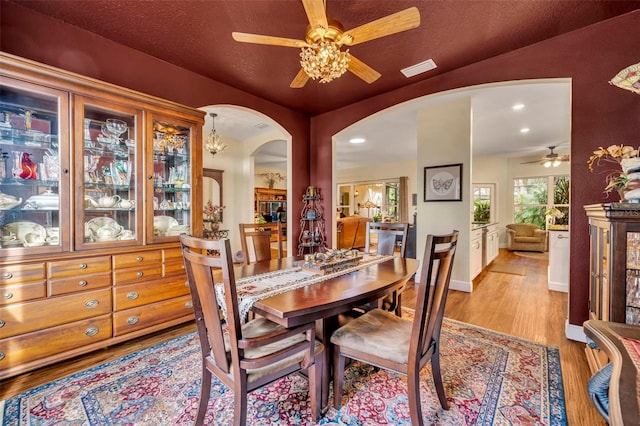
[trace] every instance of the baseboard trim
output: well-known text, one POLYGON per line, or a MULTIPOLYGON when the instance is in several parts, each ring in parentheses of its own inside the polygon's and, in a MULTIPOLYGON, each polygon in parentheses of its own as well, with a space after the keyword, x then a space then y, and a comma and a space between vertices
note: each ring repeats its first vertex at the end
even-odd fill
POLYGON ((568 285, 567 283, 553 282, 549 281, 548 284, 548 288, 549 290, 563 292, 568 293, 568 285))
POLYGON ((565 327, 565 334, 568 339, 584 343, 588 342, 587 341, 586 336, 583 330, 583 327, 581 326, 570 324, 567 319, 565 327))
POLYGON ((473 283, 471 282, 460 281, 451 279, 449 288, 453 290, 463 291, 469 293, 473 291, 473 283))

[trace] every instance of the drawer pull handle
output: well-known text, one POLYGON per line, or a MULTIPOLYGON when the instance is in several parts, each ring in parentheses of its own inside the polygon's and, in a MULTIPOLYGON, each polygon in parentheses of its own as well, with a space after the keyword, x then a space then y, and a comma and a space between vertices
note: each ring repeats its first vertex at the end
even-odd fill
POLYGON ((566 239, 569 238, 562 235, 557 235, 557 239, 566 239))
POLYGON ((86 263, 82 263, 79 265, 80 269, 87 269, 87 265, 86 263))
POLYGON ((129 292, 126 297, 129 300, 134 300, 138 298, 138 293, 134 291, 130 292, 129 292))
POLYGON ((99 331, 98 327, 92 326, 94 327, 88 327, 90 328, 86 329, 85 334, 87 336, 92 336, 96 335, 99 331))
POLYGON ((140 277, 141 277, 145 274, 141 271, 139 271, 138 273, 137 271, 137 276, 140 277))
POLYGON ((193 304, 190 300, 190 302, 186 302, 185 305, 186 308, 191 309, 193 308, 193 304))
POLYGON ((88 301, 84 304, 86 308, 91 309, 97 307, 99 304, 98 300, 93 299, 88 301))
POLYGON ((127 323, 130 325, 132 325, 136 324, 139 320, 140 319, 136 316, 132 316, 127 319, 127 323))
POLYGON ((5 272, 2 274, 2 278, 4 279, 8 279, 12 278, 13 274, 9 272, 5 272))
POLYGON ((79 286, 83 287, 87 286, 88 282, 87 284, 87 281, 83 280, 79 282, 79 286))
POLYGON ((3 294, 4 299, 8 299, 7 300, 12 298, 13 296, 14 295, 10 292, 7 292, 3 294))
POLYGON ((143 261, 143 257, 142 256, 138 256, 136 259, 136 261, 141 262, 143 261))
POLYGON ((4 327, 5 323, 5 321, 0 319, 0 328, 4 327))
POLYGON ((0 360, 3 360, 5 357, 5 353, 0 351, 0 360))

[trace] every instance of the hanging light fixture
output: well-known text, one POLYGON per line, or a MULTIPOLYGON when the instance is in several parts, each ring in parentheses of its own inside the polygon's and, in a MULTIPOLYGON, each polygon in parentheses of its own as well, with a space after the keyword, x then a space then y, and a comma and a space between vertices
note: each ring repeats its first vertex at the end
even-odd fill
POLYGON ((341 76, 347 71, 350 60, 350 56, 348 50, 343 52, 335 41, 323 39, 323 40, 306 48, 302 48, 300 55, 301 59, 300 63, 306 74, 314 80, 318 79, 322 83, 327 83, 341 76))
POLYGON ((223 151, 227 148, 227 145, 222 142, 220 135, 217 134, 215 128, 215 117, 218 115, 215 113, 209 113, 212 118, 212 129, 207 139, 205 147, 211 154, 213 156, 223 151))

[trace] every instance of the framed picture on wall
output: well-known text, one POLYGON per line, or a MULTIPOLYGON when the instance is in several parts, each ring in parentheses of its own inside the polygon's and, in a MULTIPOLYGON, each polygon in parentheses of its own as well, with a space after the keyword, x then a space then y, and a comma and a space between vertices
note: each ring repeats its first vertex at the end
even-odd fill
POLYGON ((424 201, 462 201, 462 163, 438 166, 424 167, 424 201))

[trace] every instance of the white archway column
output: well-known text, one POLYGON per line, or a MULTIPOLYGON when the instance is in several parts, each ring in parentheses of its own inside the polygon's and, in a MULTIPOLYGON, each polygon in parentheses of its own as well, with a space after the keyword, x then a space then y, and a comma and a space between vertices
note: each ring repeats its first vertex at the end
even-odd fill
POLYGON ((460 232, 451 281, 451 288, 464 291, 472 291, 469 262, 470 258, 470 233, 472 213, 471 192, 472 124, 472 102, 470 96, 419 110, 417 130, 418 141, 417 156, 418 195, 417 224, 417 259, 422 259, 425 247, 419 243, 425 241, 427 234, 444 234, 456 229, 460 232), (462 174, 461 179, 462 201, 424 201, 424 167, 454 164, 462 163, 462 174))

